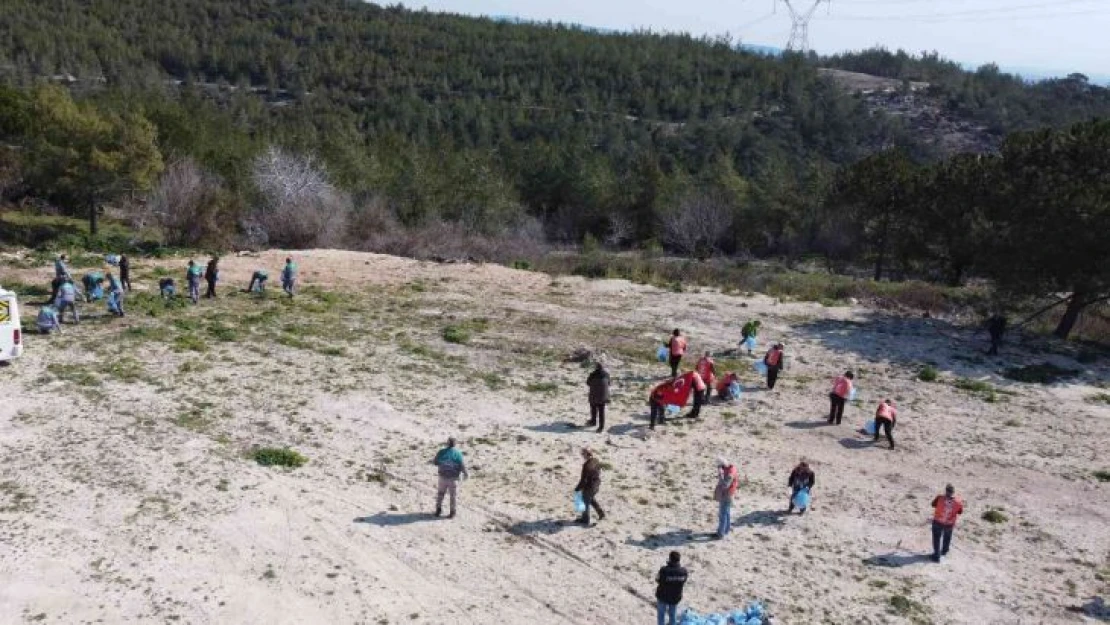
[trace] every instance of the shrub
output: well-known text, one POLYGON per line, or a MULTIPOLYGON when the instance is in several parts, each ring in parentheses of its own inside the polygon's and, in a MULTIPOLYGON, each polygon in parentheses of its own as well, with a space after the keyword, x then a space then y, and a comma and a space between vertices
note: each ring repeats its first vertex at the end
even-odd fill
POLYGON ((449 325, 443 329, 442 334, 443 340, 449 343, 460 344, 467 344, 471 341, 471 336, 469 331, 463 327, 456 325, 449 325))
POLYGON ((918 375, 918 379, 925 382, 935 382, 939 376, 937 369, 932 365, 927 365, 922 368, 918 375))
POLYGON ((1097 470, 1092 473, 1096 479, 1101 482, 1110 482, 1110 470, 1097 470))
POLYGON ((540 382, 538 383, 531 383, 525 386, 525 390, 529 392, 544 393, 549 393, 557 391, 559 387, 558 384, 551 382, 540 382))
POLYGON ((295 451, 288 448, 259 448, 250 455, 257 463, 263 466, 281 466, 291 468, 296 468, 302 466, 307 462, 307 458, 295 451))
POLYGON ((1000 524, 1008 521, 1008 517, 1001 510, 995 509, 990 509, 983 513, 982 519, 993 524, 1000 524))

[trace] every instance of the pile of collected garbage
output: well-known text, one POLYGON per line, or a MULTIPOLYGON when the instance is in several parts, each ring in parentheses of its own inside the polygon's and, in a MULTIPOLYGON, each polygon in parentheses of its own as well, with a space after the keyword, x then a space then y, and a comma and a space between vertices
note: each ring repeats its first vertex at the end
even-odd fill
POLYGON ((774 625, 771 616, 767 614, 762 604, 757 601, 752 601, 743 609, 739 609, 724 613, 701 614, 692 609, 687 608, 682 615, 678 625, 774 625))

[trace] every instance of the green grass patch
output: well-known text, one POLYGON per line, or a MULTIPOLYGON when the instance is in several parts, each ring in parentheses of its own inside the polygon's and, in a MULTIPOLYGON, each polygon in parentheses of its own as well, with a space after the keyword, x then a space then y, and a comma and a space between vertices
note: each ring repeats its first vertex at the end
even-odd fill
POLYGON ((142 380, 145 376, 145 371, 141 363, 134 359, 129 357, 124 357, 107 362, 100 371, 112 378, 122 382, 132 382, 142 380))
POLYGON ((302 466, 307 462, 307 458, 292 449, 286 448, 259 448, 250 455, 257 463, 263 466, 280 466, 290 468, 296 468, 302 466))
POLYGON ((1000 509, 991 508, 982 514, 982 519, 993 524, 999 524, 1007 522, 1010 518, 1000 509))
POLYGON ((908 618, 916 614, 923 614, 925 611, 924 606, 906 596, 901 594, 890 596, 888 603, 891 612, 900 616, 908 618))
POLYGON ((189 351, 202 353, 207 352, 209 348, 202 338, 194 334, 182 334, 175 338, 172 346, 174 351, 181 352, 189 351))
POLYGON ((47 366, 47 371, 57 379, 81 386, 90 387, 100 386, 101 382, 100 378, 92 373, 87 366, 83 365, 70 364, 52 363, 47 366))
POLYGON ((551 393, 556 392, 559 388, 559 384, 552 382, 539 382, 535 383, 530 383, 524 387, 527 392, 540 393, 551 393))
POLYGON ((1105 404, 1110 405, 1110 393, 1096 393, 1098 394, 1091 395, 1085 398, 1086 402, 1094 404, 1105 404))
POLYGON ((506 380, 499 374, 494 372, 481 373, 479 377, 486 385, 491 390, 499 390, 504 388, 509 385, 506 380))
POLYGON ((919 381, 928 382, 936 382, 939 376, 938 370, 932 365, 925 365, 919 372, 917 377, 919 381))
POLYGON ((442 337, 445 342, 456 344, 468 344, 471 340, 471 333, 465 328, 458 325, 448 325, 442 331, 442 337))
POLYGON ((159 326, 132 326, 121 332, 121 337, 125 339, 141 342, 167 342, 171 340, 172 332, 167 328, 159 326))
POLYGON ((289 347, 306 350, 313 350, 313 345, 309 342, 288 334, 283 334, 278 336, 276 340, 279 344, 289 347))
POLYGON ((1093 476, 1100 482, 1110 482, 1110 470, 1097 470, 1093 472, 1093 476))
POLYGON ((207 335, 219 342, 233 342, 237 340, 237 333, 236 329, 218 322, 209 325, 206 329, 207 335))
POLYGON ((1042 363, 1040 364, 1007 368, 1002 375, 1008 379, 1026 383, 1051 384, 1074 377, 1081 372, 1075 370, 1059 367, 1051 363, 1042 363))

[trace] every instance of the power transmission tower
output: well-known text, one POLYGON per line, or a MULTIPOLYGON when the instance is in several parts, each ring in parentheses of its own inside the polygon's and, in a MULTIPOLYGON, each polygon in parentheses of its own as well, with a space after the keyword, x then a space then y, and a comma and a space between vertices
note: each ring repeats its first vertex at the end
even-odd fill
POLYGON ((831 0, 781 0, 786 6, 792 21, 792 25, 789 39, 786 45, 786 49, 791 51, 806 52, 809 48, 808 32, 810 20, 820 5, 824 3, 831 7, 831 0))

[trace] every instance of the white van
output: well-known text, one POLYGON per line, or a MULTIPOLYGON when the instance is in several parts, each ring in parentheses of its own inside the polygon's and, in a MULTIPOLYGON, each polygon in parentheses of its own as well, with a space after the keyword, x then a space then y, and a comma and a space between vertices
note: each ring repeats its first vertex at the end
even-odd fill
POLYGON ((16 293, 0 288, 0 362, 9 361, 21 356, 23 349, 23 340, 19 308, 16 293))

